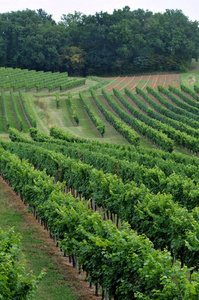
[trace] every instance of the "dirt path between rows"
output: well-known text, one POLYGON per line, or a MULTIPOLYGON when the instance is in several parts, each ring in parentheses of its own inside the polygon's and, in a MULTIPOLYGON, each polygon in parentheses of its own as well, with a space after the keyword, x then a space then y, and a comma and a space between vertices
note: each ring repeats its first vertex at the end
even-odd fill
POLYGON ((24 221, 24 228, 30 229, 32 227, 38 231, 39 239, 43 241, 43 243, 48 245, 44 249, 46 255, 51 256, 56 259, 62 274, 62 276, 64 271, 64 279, 68 286, 72 286, 72 290, 74 290, 80 300, 98 300, 102 298, 100 297, 94 296, 94 289, 89 288, 89 283, 85 281, 85 275, 79 275, 71 265, 67 258, 63 257, 63 255, 60 251, 54 244, 54 242, 50 239, 48 234, 46 230, 40 225, 31 213, 28 213, 28 209, 25 205, 9 186, 0 175, 0 187, 1 191, 5 194, 7 201, 8 207, 13 207, 16 213, 23 213, 24 221))

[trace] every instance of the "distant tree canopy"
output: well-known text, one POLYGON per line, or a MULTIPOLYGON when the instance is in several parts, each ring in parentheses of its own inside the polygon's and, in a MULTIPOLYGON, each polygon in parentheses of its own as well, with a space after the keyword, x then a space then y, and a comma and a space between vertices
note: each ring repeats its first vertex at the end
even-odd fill
POLYGON ((188 68, 192 58, 198 58, 199 52, 199 23, 190 21, 180 10, 168 10, 164 13, 154 13, 140 9, 132 11, 127 6, 120 10, 116 10, 111 14, 104 12, 97 13, 94 15, 84 15, 79 12, 62 16, 62 21, 57 24, 46 12, 41 9, 36 11, 30 10, 20 11, 0 14, 0 66, 31 69, 49 71, 67 71, 71 75, 96 75, 129 74, 156 71, 183 71, 188 68))

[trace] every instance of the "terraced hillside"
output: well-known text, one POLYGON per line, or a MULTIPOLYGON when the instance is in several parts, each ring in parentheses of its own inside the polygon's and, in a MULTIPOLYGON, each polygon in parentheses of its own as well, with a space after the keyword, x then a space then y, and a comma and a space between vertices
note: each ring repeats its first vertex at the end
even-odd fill
POLYGON ((166 88, 170 87, 168 86, 170 85, 175 87, 179 87, 180 81, 180 75, 178 74, 167 74, 161 75, 163 74, 158 74, 156 75, 149 75, 135 76, 129 77, 131 76, 125 77, 116 77, 111 78, 111 82, 107 84, 104 88, 107 92, 112 91, 113 88, 117 89, 118 91, 122 91, 126 88, 130 89, 130 90, 134 91, 137 85, 140 89, 145 89, 147 85, 155 89, 157 89, 157 85, 162 85, 166 88))
POLYGON ((48 133, 51 127, 55 125, 77 136, 99 141, 129 144, 139 144, 152 147, 157 147, 170 152, 176 149, 193 153, 198 153, 199 143, 198 127, 199 123, 198 110, 198 102, 199 96, 196 84, 186 89, 187 85, 180 84, 180 75, 171 74, 167 75, 157 75, 137 76, 126 78, 121 77, 105 79, 96 78, 82 79, 68 79, 67 74, 38 72, 17 69, 4 68, 0 69, 1 78, 1 108, 2 112, 1 125, 1 133, 7 133, 9 127, 17 128, 27 133, 30 127, 35 127, 44 132, 48 133), (76 82, 76 86, 71 87, 71 82, 76 82), (68 84, 68 88, 62 88, 68 84))
POLYGON ((112 85, 111 90, 107 89, 115 79, 89 78, 82 84, 69 90, 62 90, 60 86, 52 90, 47 86, 40 92, 33 87, 29 90, 23 87, 12 90, 13 86, 1 87, 2 113, 2 136, 8 140, 0 139, 0 163, 1 175, 29 208, 61 249, 63 257, 68 256, 73 265, 78 272, 85 272, 87 279, 95 285, 95 294, 103 298, 128 300, 132 299, 190 299, 197 300, 199 296, 199 277, 198 268, 199 246, 198 240, 199 174, 198 170, 199 128, 199 98, 197 79, 192 86, 181 81, 177 87, 173 84, 168 86, 161 81, 157 87, 141 82, 131 90, 127 84, 122 91, 112 85), (24 128, 18 128, 26 122, 28 130, 24 128))

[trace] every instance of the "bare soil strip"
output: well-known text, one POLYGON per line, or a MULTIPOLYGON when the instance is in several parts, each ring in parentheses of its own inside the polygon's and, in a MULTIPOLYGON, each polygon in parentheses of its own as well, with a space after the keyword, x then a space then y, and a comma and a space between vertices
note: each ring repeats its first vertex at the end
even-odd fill
POLYGON ((129 84, 132 83, 135 77, 136 76, 133 77, 126 77, 126 78, 123 84, 119 86, 121 87, 117 89, 120 90, 118 91, 124 90, 126 86, 127 88, 129 84))
POLYGON ((147 85, 148 85, 157 90, 157 86, 160 85, 165 86, 163 87, 168 88, 170 84, 171 85, 174 86, 178 88, 180 83, 180 75, 178 74, 153 74, 151 75, 143 75, 137 76, 131 77, 133 76, 127 77, 119 77, 111 78, 112 81, 106 86, 103 88, 107 88, 106 91, 110 91, 114 88, 115 88, 120 91, 124 90, 125 86, 126 87, 130 90, 134 90, 136 86, 138 86, 142 89, 145 89, 147 85))
POLYGON ((118 77, 117 80, 118 78, 117 82, 116 82, 110 86, 105 90, 108 92, 110 91, 114 88, 118 88, 116 87, 120 86, 121 83, 122 85, 125 79, 124 77, 118 77))

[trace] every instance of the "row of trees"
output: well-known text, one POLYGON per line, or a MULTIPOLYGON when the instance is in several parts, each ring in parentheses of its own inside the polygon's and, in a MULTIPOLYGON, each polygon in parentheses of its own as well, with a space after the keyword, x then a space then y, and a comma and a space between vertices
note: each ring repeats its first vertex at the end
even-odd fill
POLYGON ((15 67, 49 71, 67 71, 71 75, 87 75, 94 74, 98 75, 109 74, 130 74, 138 72, 179 70, 182 71, 188 67, 193 57, 197 59, 199 51, 199 36, 198 21, 192 22, 179 10, 167 10, 163 13, 154 13, 140 9, 132 11, 127 6, 120 10, 116 10, 111 14, 104 12, 86 16, 78 12, 62 16, 62 21, 57 24, 52 18, 52 16, 40 9, 36 11, 30 10, 20 11, 0 14, 0 66, 15 67))

